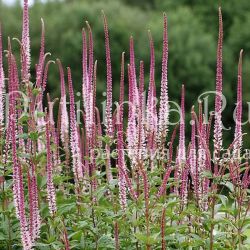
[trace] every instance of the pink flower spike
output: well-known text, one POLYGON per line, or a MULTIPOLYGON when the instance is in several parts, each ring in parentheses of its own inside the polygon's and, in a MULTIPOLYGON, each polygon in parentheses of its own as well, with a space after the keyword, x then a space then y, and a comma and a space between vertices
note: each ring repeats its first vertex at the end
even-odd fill
POLYGON ((72 81, 71 72, 70 68, 67 68, 68 76, 69 95, 70 97, 70 149, 71 147, 73 169, 76 185, 83 177, 83 168, 81 155, 79 141, 77 128, 76 117, 75 108, 74 93, 72 81))
POLYGON ((187 178, 188 174, 188 170, 186 164, 186 157, 185 138, 185 92, 184 85, 182 85, 181 98, 181 105, 180 124, 179 140, 178 157, 177 165, 178 163, 179 172, 181 179, 181 186, 180 193, 182 204, 182 206, 185 206, 187 202, 187 184, 188 180, 187 178))
POLYGON ((140 71, 139 90, 139 108, 138 127, 137 131, 138 137, 138 145, 137 152, 138 150, 137 157, 138 160, 142 160, 143 156, 145 153, 145 139, 144 120, 145 120, 144 115, 144 92, 144 64, 142 60, 140 63, 140 71))
POLYGON ((166 190, 166 186, 169 178, 172 171, 172 169, 170 166, 166 171, 162 181, 162 183, 159 189, 157 194, 157 198, 159 198, 165 194, 166 190))
POLYGON ((186 158, 185 139, 185 90, 184 85, 182 85, 181 98, 181 109, 180 120, 180 124, 179 147, 178 156, 180 164, 182 162, 184 162, 185 164, 186 158))
POLYGON ((91 82, 93 81, 94 67, 94 54, 93 47, 94 49, 93 39, 92 30, 88 22, 86 20, 86 23, 88 31, 88 36, 89 50, 89 54, 88 69, 89 81, 91 82))
POLYGON ((167 18, 165 12, 163 15, 164 20, 163 39, 162 60, 162 68, 161 85, 160 106, 159 112, 158 133, 158 141, 162 144, 165 140, 166 135, 167 137, 168 127, 169 112, 168 95, 168 81, 167 77, 168 63, 168 44, 167 23, 167 18))
MULTIPOLYGON (((222 113, 222 83, 223 85, 222 78, 222 59, 223 39, 223 26, 221 8, 219 8, 219 35, 218 39, 217 56, 216 80, 216 86, 215 107, 215 112, 214 133, 214 150, 217 158, 219 155, 222 145, 222 123, 221 119, 222 113)), ((215 173, 217 176, 218 170, 218 163, 216 163, 215 166, 215 173)))
POLYGON ((48 76, 49 67, 52 62, 54 64, 55 62, 51 60, 49 60, 46 64, 43 77, 42 87, 42 91, 44 92, 46 88, 47 84, 48 76))
MULTIPOLYGON (((156 103, 156 97, 155 78, 155 62, 154 45, 152 37, 150 31, 148 32, 150 44, 150 77, 148 94, 147 107, 147 124, 149 131, 149 133, 156 133, 157 123, 156 103)), ((153 146, 153 141, 151 143, 153 146)))
POLYGON ((89 138, 91 137, 93 124, 93 89, 92 82, 90 82, 88 70, 88 64, 87 66, 88 61, 87 56, 88 58, 87 48, 86 33, 84 29, 82 31, 82 67, 83 73, 82 88, 83 96, 84 108, 86 116, 86 123, 85 125, 86 129, 86 133, 89 138))
POLYGON ((198 170, 197 161, 196 142, 195 138, 196 134, 196 125, 194 113, 194 107, 192 107, 191 116, 192 117, 191 124, 191 144, 189 154, 189 160, 190 170, 194 188, 194 192, 196 196, 197 200, 199 198, 198 191, 199 174, 198 170))
MULTIPOLYGON (((127 180, 125 176, 127 176, 124 156, 124 152, 123 131, 123 117, 124 87, 124 52, 122 53, 121 64, 121 69, 120 88, 120 92, 119 105, 117 109, 117 118, 118 122, 116 123, 117 127, 117 140, 118 160, 118 178, 119 194, 120 204, 123 211, 126 209, 127 205, 127 198, 126 193, 127 187, 126 189, 127 180)), ((129 190, 131 190, 131 187, 129 187, 129 190)), ((130 184, 129 182, 128 185, 130 184)))
POLYGON ((21 238, 24 250, 30 250, 32 247, 32 243, 31 236, 29 231, 27 218, 25 212, 25 199, 24 188, 22 168, 17 153, 17 146, 16 141, 17 143, 16 132, 17 128, 16 105, 16 96, 13 91, 16 91, 17 84, 16 83, 17 76, 16 63, 14 56, 9 51, 9 76, 10 98, 10 105, 9 109, 10 111, 9 115, 10 117, 9 121, 10 127, 10 131, 9 131, 11 138, 12 150, 13 172, 13 186, 14 206, 15 204, 17 218, 20 220, 21 238))
POLYGON ((3 124, 4 118, 4 93, 5 89, 4 78, 3 61, 2 52, 2 32, 1 23, 0 26, 0 128, 3 124))
POLYGON ((55 188, 53 182, 53 169, 52 158, 50 141, 51 133, 51 128, 49 116, 50 115, 46 114, 46 142, 47 160, 47 196, 50 214, 53 215, 54 215, 57 209, 56 206, 56 197, 55 188))
POLYGON ((61 107, 61 126, 60 130, 61 134, 61 139, 63 143, 65 143, 67 139, 69 131, 69 120, 67 108, 67 102, 66 97, 65 84, 64 73, 62 65, 60 60, 58 58, 57 63, 59 67, 60 74, 61 90, 61 99, 60 103, 61 107))
POLYGON ((138 100, 139 102, 138 91, 136 77, 136 70, 135 61, 134 44, 133 38, 131 35, 130 40, 130 62, 131 72, 133 81, 133 85, 134 101, 134 105, 137 106, 139 105, 138 100))
POLYGON ((147 145, 149 152, 150 150, 151 166, 152 170, 154 166, 152 159, 153 161, 154 153, 156 149, 156 145, 157 127, 157 118, 156 101, 156 97, 155 76, 155 62, 154 45, 152 37, 150 31, 148 33, 149 37, 150 47, 150 76, 148 93, 147 106, 146 120, 147 130, 147 145))
POLYGON ((112 77, 111 58, 110 53, 109 36, 107 20, 105 15, 103 11, 103 14, 104 29, 105 39, 106 57, 107 77, 107 98, 105 116, 106 121, 107 135, 111 137, 112 137, 113 133, 112 120, 112 77))
POLYGON ((238 68, 238 75, 237 94, 237 102, 236 106, 235 123, 235 129, 234 138, 235 142, 233 145, 233 154, 234 160, 238 161, 239 159, 242 146, 242 125, 241 127, 242 119, 242 58, 243 50, 240 51, 240 52, 238 68))
POLYGON ((40 49, 39 60, 37 67, 36 74, 36 86, 39 87, 42 81, 44 65, 45 57, 44 59, 45 53, 45 29, 43 19, 41 19, 41 24, 42 28, 41 35, 40 49))
MULTIPOLYGON (((122 54, 121 65, 121 69, 120 84, 120 88, 119 105, 119 109, 121 120, 123 120, 123 116, 124 104, 124 53, 125 55, 124 51, 122 54)), ((121 122, 120 120, 119 122, 121 122)))
POLYGON ((29 11, 28 0, 24 0, 23 13, 23 18, 22 37, 22 45, 23 49, 22 54, 22 76, 25 81, 29 80, 29 75, 31 59, 30 54, 30 45, 29 26, 29 11))
POLYGON ((129 89, 129 94, 128 121, 127 131, 128 151, 128 155, 132 161, 132 165, 135 164, 136 160, 135 148, 137 144, 136 127, 136 123, 135 108, 136 108, 134 104, 134 94, 133 89, 134 91, 133 85, 134 81, 133 80, 133 76, 132 74, 130 65, 128 65, 128 69, 129 89))

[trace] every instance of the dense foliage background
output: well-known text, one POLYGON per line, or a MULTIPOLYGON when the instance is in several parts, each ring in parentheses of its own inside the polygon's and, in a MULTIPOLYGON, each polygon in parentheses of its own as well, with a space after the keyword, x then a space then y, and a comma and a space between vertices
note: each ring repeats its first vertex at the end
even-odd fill
MULTIPOLYGON (((147 29, 151 30, 155 42, 156 58, 156 82, 159 94, 161 63, 162 13, 164 10, 168 14, 169 30, 169 94, 172 100, 179 100, 181 83, 185 83, 187 96, 187 111, 196 102, 198 95, 207 90, 214 90, 215 86, 216 45, 218 25, 217 26, 218 5, 222 5, 224 28, 224 81, 223 92, 229 101, 223 115, 224 122, 228 127, 233 126, 232 113, 235 106, 232 100, 236 100, 236 84, 238 55, 241 48, 244 49, 243 78, 244 122, 247 118, 247 101, 249 97, 249 93, 247 84, 250 79, 250 59, 248 55, 250 51, 250 34, 249 30, 250 20, 250 5, 248 0, 223 0, 219 1, 215 0, 204 1, 200 0, 182 0, 176 1, 164 0, 108 0, 104 1, 96 0, 80 0, 46 1, 35 0, 30 11, 32 25, 31 26, 32 55, 38 56, 40 37, 40 18, 44 18, 46 30, 46 50, 52 53, 51 59, 55 60, 58 56, 65 66, 71 66, 76 85, 76 90, 81 90, 81 30, 86 20, 91 24, 94 34, 95 57, 98 61, 98 71, 97 96, 105 100, 101 93, 105 90, 104 38, 102 25, 101 10, 105 11, 110 25, 112 65, 114 82, 114 98, 118 98, 120 67, 120 57, 123 50, 128 53, 129 39, 130 35, 134 36, 137 66, 140 60, 144 60, 147 76, 149 72, 149 44, 147 36, 147 29)), ((18 0, 15 5, 7 6, 3 3, 1 4, 0 13, 3 28, 4 48, 6 47, 8 35, 20 38, 21 18, 21 6, 18 0)), ((54 96, 58 96, 59 92, 58 71, 56 65, 52 65, 48 85, 48 91, 54 96)), ((231 139, 232 131, 228 130, 225 134, 226 145, 231 139)), ((244 132, 250 131, 247 124, 243 128, 244 132)), ((210 101, 213 108, 213 96, 210 101)), ((248 142, 243 146, 249 146, 248 142)), ((34 63, 36 58, 32 58, 34 63)))

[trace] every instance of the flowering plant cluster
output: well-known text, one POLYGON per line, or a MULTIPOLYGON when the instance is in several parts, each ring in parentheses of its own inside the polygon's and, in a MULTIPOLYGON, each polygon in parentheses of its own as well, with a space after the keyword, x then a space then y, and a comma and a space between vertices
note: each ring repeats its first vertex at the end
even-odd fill
POLYGON ((239 57, 234 139, 227 150, 229 157, 222 157, 224 151, 222 137, 223 84, 222 77, 223 28, 221 8, 219 10, 219 30, 217 54, 215 109, 207 120, 205 118, 202 101, 191 108, 191 136, 187 136, 186 129, 185 86, 181 88, 179 111, 179 122, 173 129, 170 125, 171 102, 168 95, 168 45, 167 16, 163 13, 162 68, 160 98, 158 104, 156 94, 154 41, 149 31, 150 62, 149 83, 146 91, 144 75, 144 62, 141 60, 137 70, 136 64, 133 37, 129 40, 130 47, 128 64, 125 68, 125 53, 121 53, 121 69, 119 102, 113 105, 112 88, 112 67, 108 25, 106 17, 103 12, 106 56, 106 98, 103 123, 96 99, 97 75, 97 61, 94 61, 94 45, 91 27, 87 21, 82 33, 82 107, 76 108, 73 79, 70 68, 65 69, 61 60, 57 60, 61 92, 58 116, 52 111, 56 100, 52 100, 46 90, 50 64, 55 62, 48 59, 49 53, 45 53, 45 27, 42 19, 41 44, 39 57, 33 77, 31 70, 28 0, 24 0, 22 37, 20 41, 16 39, 20 46, 20 65, 12 49, 12 40, 8 38, 8 49, 3 51, 1 31, 0 29, 0 120, 1 204, 0 249, 193 249, 249 249, 249 190, 250 178, 248 158, 243 158, 242 105, 242 50, 239 57), (128 101, 124 96, 125 86, 128 86, 128 101), (4 69, 3 54, 6 55, 6 72, 4 69))

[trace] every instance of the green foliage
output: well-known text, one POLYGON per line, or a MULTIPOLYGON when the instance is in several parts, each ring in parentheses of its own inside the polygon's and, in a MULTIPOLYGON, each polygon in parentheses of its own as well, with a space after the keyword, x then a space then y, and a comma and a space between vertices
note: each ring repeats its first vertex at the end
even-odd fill
MULTIPOLYGON (((115 249, 115 222, 118 226, 120 249, 144 249, 149 246, 153 249, 161 249, 162 212, 165 208, 165 222, 164 239, 166 243, 167 249, 209 249, 211 228, 213 227, 213 249, 236 249, 240 243, 242 249, 249 249, 249 234, 250 220, 246 215, 248 211, 248 197, 243 194, 240 187, 230 182, 229 175, 225 174, 218 182, 219 189, 217 194, 211 193, 207 196, 215 200, 214 215, 212 217, 211 207, 204 211, 195 205, 195 200, 189 199, 187 206, 183 208, 180 199, 169 192, 176 184, 171 177, 168 183, 167 190, 159 200, 155 197, 161 181, 160 175, 164 172, 160 165, 152 171, 148 171, 148 177, 150 189, 149 198, 149 229, 146 228, 147 221, 143 182, 139 185, 138 189, 140 196, 136 202, 129 198, 128 191, 128 206, 124 212, 121 208, 119 202, 118 180, 116 178, 108 185, 105 176, 98 171, 96 175, 98 182, 98 188, 93 192, 87 189, 88 181, 84 184, 81 194, 75 195, 75 187, 67 173, 63 172, 54 175, 54 184, 57 190, 56 200, 57 204, 57 212, 53 217, 49 213, 46 191, 46 177, 43 173, 44 164, 39 155, 33 160, 39 162, 41 174, 38 174, 38 181, 40 212, 42 220, 40 237, 36 242, 35 249, 63 249, 65 245, 65 234, 69 241, 70 249, 78 250, 87 249, 115 249), (227 189, 227 196, 222 195, 224 185, 227 189), (243 198, 242 203, 238 205, 237 198, 243 198)), ((19 222, 16 218, 12 198, 12 180, 7 180, 9 173, 6 172, 4 187, 1 187, 0 228, 0 249, 21 249, 20 240, 19 222)), ((205 176, 212 176, 208 171, 205 176)), ((101 162, 98 158, 96 162, 101 162)))

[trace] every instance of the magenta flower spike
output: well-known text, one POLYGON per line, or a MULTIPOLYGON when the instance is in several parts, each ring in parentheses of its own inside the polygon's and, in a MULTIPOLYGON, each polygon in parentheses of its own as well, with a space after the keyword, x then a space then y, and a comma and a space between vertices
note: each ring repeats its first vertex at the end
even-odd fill
POLYGON ((132 165, 136 163, 136 156, 135 151, 137 143, 136 126, 136 119, 135 112, 136 108, 134 104, 134 91, 133 93, 134 87, 134 83, 130 65, 128 65, 128 69, 129 89, 129 94, 128 121, 127 131, 128 151, 128 155, 130 158, 132 162, 132 165))
POLYGON ((156 135, 157 122, 156 103, 156 98, 155 79, 155 62, 154 45, 152 37, 150 32, 148 32, 149 36, 150 48, 150 77, 148 94, 147 107, 147 123, 149 134, 153 134, 153 136, 150 141, 151 145, 150 147, 152 148, 154 143, 154 138, 156 135))
POLYGON ((165 12, 163 15, 164 20, 163 35, 163 39, 162 60, 162 68, 161 85, 160 106, 159 110, 158 133, 158 140, 161 144, 165 142, 165 137, 167 136, 168 128, 169 111, 168 94, 168 79, 167 75, 168 65, 168 44, 167 23, 167 18, 165 12))
POLYGON ((188 198, 187 200, 188 196, 188 174, 189 172, 187 167, 184 167, 182 171, 181 184, 181 188, 180 192, 182 205, 183 206, 185 207, 187 204, 188 198))
POLYGON ((194 190, 197 200, 199 200, 198 190, 199 180, 199 175, 197 161, 196 142, 195 135, 196 137, 196 125, 194 113, 194 107, 192 107, 191 116, 192 117, 191 124, 191 144, 189 154, 189 160, 190 170, 193 182, 194 190))
POLYGON ((46 142, 47 160, 47 169, 46 167, 47 173, 47 196, 49 209, 50 213, 53 216, 55 214, 57 209, 56 204, 56 197, 55 188, 53 182, 53 170, 52 155, 50 141, 51 133, 51 129, 50 120, 48 114, 45 115, 47 115, 46 120, 46 142))
POLYGON ((44 92, 46 88, 47 84, 48 76, 49 67, 52 62, 54 64, 55 62, 51 60, 49 60, 46 64, 43 77, 42 86, 42 92, 44 92))
POLYGON ((4 77, 3 63, 2 50, 2 32, 1 23, 0 26, 0 128, 3 124, 4 118, 4 100, 5 102, 4 95, 5 88, 4 77))
MULTIPOLYGON (((125 210, 127 206, 126 186, 126 182, 125 175, 126 171, 124 155, 123 136, 123 132, 122 128, 123 124, 123 116, 120 109, 118 109, 118 115, 120 123, 118 124, 117 125, 117 137, 118 161, 118 178, 119 196, 120 204, 122 209, 125 210)), ((121 108, 121 106, 123 104, 119 104, 121 108)))
POLYGON ((56 101, 51 101, 49 93, 47 93, 48 105, 48 114, 50 122, 50 129, 53 143, 54 143, 55 148, 53 151, 53 160, 54 166, 57 170, 57 172, 60 172, 61 170, 60 162, 61 164, 59 153, 59 135, 57 130, 55 126, 53 111, 54 102, 56 101))
MULTIPOLYGON (((13 79, 12 83, 13 85, 13 90, 12 88, 14 95, 14 99, 17 99, 16 104, 16 105, 20 105, 20 101, 19 84, 19 79, 17 66, 15 57, 12 54, 12 65, 13 75, 12 73, 13 79)), ((18 138, 19 146, 22 150, 24 154, 25 152, 25 142, 23 138, 18 138)), ((23 127, 18 122, 17 129, 17 133, 19 134, 23 134, 23 127)), ((17 120, 18 119, 20 118, 22 114, 22 110, 21 109, 17 109, 15 115, 17 120)))
MULTIPOLYGON (((120 85, 120 90, 119 103, 119 107, 120 117, 122 121, 123 119, 124 103, 124 57, 125 53, 123 51, 121 61, 121 68, 120 85)), ((121 123, 123 122, 119 121, 119 123, 121 123)), ((122 124, 122 128, 123 128, 123 124, 122 124)))
POLYGON ((181 106, 180 123, 179 142, 178 152, 178 156, 179 172, 181 175, 181 185, 180 194, 183 207, 184 206, 186 205, 187 201, 187 184, 188 180, 187 178, 188 174, 188 170, 186 164, 186 157, 185 138, 185 92, 184 85, 182 85, 181 98, 181 106))
POLYGON ((145 147, 145 133, 144 126, 145 122, 144 111, 145 107, 144 106, 144 64, 142 60, 140 63, 140 68, 139 87, 139 113, 137 131, 138 137, 137 158, 138 160, 142 160, 146 150, 145 147))
POLYGON ((82 59, 83 81, 82 86, 83 96, 83 100, 86 118, 85 123, 87 137, 90 139, 92 137, 93 131, 95 112, 94 107, 94 95, 95 95, 94 91, 95 85, 94 87, 93 79, 89 79, 93 77, 93 48, 90 48, 93 46, 91 30, 89 26, 90 31, 90 35, 89 39, 91 44, 90 43, 89 54, 89 61, 92 65, 88 65, 88 53, 86 33, 84 29, 83 28, 82 35, 82 59), (92 75, 89 75, 89 71, 90 73, 92 75))
POLYGON ((106 132, 108 136, 112 137, 113 133, 112 118, 112 77, 111 58, 110 51, 109 38, 108 25, 106 17, 103 11, 104 32, 105 36, 106 60, 107 74, 107 91, 106 96, 107 94, 106 108, 105 115, 107 132, 106 132))
MULTIPOLYGON (((209 167, 209 160, 206 153, 205 143, 207 134, 206 133, 206 126, 208 126, 204 123, 203 122, 201 134, 203 142, 203 144, 201 140, 200 139, 200 143, 198 153, 198 164, 199 172, 200 174, 210 170, 209 167)), ((204 179, 203 177, 201 182, 200 180, 199 187, 198 191, 200 195, 201 197, 202 195, 202 200, 201 207, 205 210, 207 210, 208 206, 208 197, 207 197, 209 185, 209 179, 206 177, 204 177, 204 179)))
POLYGON ((133 99, 135 107, 138 107, 139 103, 138 89, 137 85, 136 76, 136 71, 135 60, 134 43, 133 37, 131 35, 130 40, 130 63, 131 71, 133 82, 133 92, 134 97, 133 99))
POLYGON ((123 136, 123 113, 124 107, 123 109, 124 101, 124 52, 122 53, 121 66, 120 89, 119 105, 117 115, 118 119, 119 119, 117 123, 117 137, 118 143, 117 141, 118 155, 118 167, 119 173, 118 178, 119 194, 120 204, 122 209, 125 210, 127 206, 126 187, 126 180, 124 174, 126 171, 124 155, 123 136))
POLYGON ((66 97, 65 84, 64 71, 60 60, 58 58, 57 63, 59 67, 60 74, 61 98, 60 104, 61 106, 61 126, 60 131, 61 139, 63 143, 66 143, 69 131, 69 120, 67 108, 67 102, 66 97))
POLYGON ((184 85, 182 85, 181 98, 181 112, 180 117, 179 140, 179 148, 178 155, 179 163, 185 163, 186 161, 186 156, 185 139, 185 90, 184 85))
POLYGON ((76 117, 75 108, 74 93, 72 81, 71 72, 70 68, 67 68, 68 76, 69 95, 70 97, 70 146, 72 155, 72 159, 73 169, 76 185, 83 177, 83 167, 80 149, 78 134, 77 128, 76 117))
POLYGON ((22 243, 25 250, 28 250, 32 248, 32 242, 31 237, 29 232, 27 218, 25 214, 25 206, 24 195, 23 182, 22 171, 20 163, 18 160, 17 153, 16 145, 15 126, 15 122, 13 118, 11 124, 12 122, 13 127, 12 132, 12 138, 13 170, 13 187, 14 199, 15 199, 14 203, 16 207, 16 210, 17 216, 20 220, 21 236, 22 243))
MULTIPOLYGON (((7 162, 7 157, 9 148, 12 140, 13 140, 12 135, 13 130, 17 129, 16 128, 16 115, 15 98, 14 94, 15 88, 14 90, 15 82, 14 84, 15 78, 14 79, 13 55, 11 54, 11 50, 9 50, 8 59, 8 77, 9 99, 9 104, 8 125, 6 135, 6 144, 5 151, 6 157, 5 162, 7 162)), ((20 210, 19 203, 20 199, 19 178, 19 168, 18 170, 19 164, 17 164, 19 163, 13 164, 13 190, 14 202, 16 210, 16 214, 19 219, 20 216, 20 210)), ((15 147, 14 149, 12 145, 12 151, 17 149, 16 148, 16 144, 14 146, 15 147)), ((10 49, 10 45, 9 43, 9 47, 10 49)), ((15 144, 16 140, 15 138, 15 144)))
POLYGON ((93 80, 94 72, 94 47, 92 31, 91 27, 87 21, 86 22, 86 23, 88 31, 88 37, 89 49, 88 53, 89 55, 88 68, 88 72, 90 84, 93 80))
POLYGON ((41 27, 42 25, 41 36, 40 48, 39 61, 37 66, 36 75, 36 86, 39 87, 40 87, 42 81, 43 73, 45 58, 45 29, 43 19, 41 19, 41 27))
MULTIPOLYGON (((119 122, 117 122, 117 143, 118 157, 119 183, 119 194, 121 207, 125 210, 127 202, 126 195, 126 184, 131 196, 135 201, 137 199, 137 195, 132 186, 132 184, 130 178, 129 178, 127 173, 125 160, 124 151, 123 129, 123 113, 124 91, 124 53, 122 53, 121 65, 121 69, 120 90, 120 94, 118 111, 117 116, 119 120, 119 122)), ((130 109, 130 104, 129 107, 130 109)))
POLYGON ((13 78, 12 73, 13 69, 12 65, 12 61, 11 57, 12 53, 11 47, 10 38, 8 38, 8 83, 9 101, 9 105, 8 110, 9 114, 10 115, 6 116, 6 123, 7 127, 6 132, 6 137, 4 149, 4 164, 6 164, 8 159, 8 153, 10 149, 11 137, 11 126, 10 119, 12 116, 12 112, 11 108, 12 108, 11 102, 13 97, 11 96, 14 94, 10 93, 13 91, 13 78))
POLYGON ((156 148, 157 125, 157 118, 156 101, 156 97, 155 76, 155 64, 154 45, 153 40, 150 31, 148 33, 149 37, 150 47, 150 76, 148 92, 147 105, 146 119, 147 135, 147 148, 148 148, 151 160, 151 169, 153 169, 154 168, 153 159, 156 148))
POLYGON ((162 183, 159 189, 158 188, 157 198, 159 198, 165 194, 166 192, 166 186, 169 178, 172 171, 172 169, 170 166, 166 171, 162 181, 162 183))
MULTIPOLYGON (((218 40, 217 55, 217 59, 216 80, 216 86, 215 107, 215 112, 214 133, 214 150, 217 158, 219 155, 222 145, 222 123, 221 119, 222 113, 222 65, 222 59, 223 39, 223 26, 221 8, 219 8, 219 33, 218 40)), ((215 173, 217 176, 218 172, 218 163, 216 163, 215 166, 215 173)))
MULTIPOLYGON (((93 103, 93 109, 92 113, 93 112, 92 116, 93 126, 92 126, 95 130, 95 132, 97 132, 96 129, 96 114, 95 110, 96 106, 96 93, 97 77, 97 59, 94 64, 94 68, 93 77, 92 76, 93 80, 92 92, 93 94, 92 93, 93 103)), ((96 136, 94 139, 95 143, 96 141, 96 136)), ((96 133, 93 133, 93 137, 94 135, 96 133)))
POLYGON ((238 68, 238 75, 237 94, 237 102, 236 106, 235 123, 236 124, 235 127, 234 138, 235 142, 233 145, 233 154, 234 160, 238 161, 240 156, 240 152, 242 147, 242 125, 241 127, 242 119, 242 58, 243 50, 240 51, 240 52, 238 68))
MULTIPOLYGON (((39 236, 40 232, 41 220, 39 212, 38 193, 37 180, 35 170, 35 166, 32 162, 31 164, 31 176, 30 174, 31 182, 31 189, 30 191, 32 195, 32 204, 29 206, 32 207, 32 217, 30 217, 30 227, 32 223, 32 231, 30 231, 31 237, 33 243, 39 236)), ((30 203, 30 200, 29 201, 30 203)))
POLYGON ((250 183, 250 179, 249 168, 248 162, 246 165, 246 169, 243 175, 242 180, 242 187, 245 189, 247 189, 250 183))
MULTIPOLYGON (((48 61, 45 67, 44 74, 43 73, 43 78, 40 88, 41 86, 41 91, 37 97, 37 101, 36 99, 37 105, 37 110, 38 112, 42 112, 44 111, 43 104, 43 96, 47 83, 48 74, 49 66, 51 63, 55 63, 52 61, 48 61)), ((45 126, 45 121, 44 117, 38 117, 37 120, 37 127, 39 132, 42 132, 45 126)), ((45 150, 45 146, 43 142, 39 139, 38 140, 38 152, 45 150)))
POLYGON ((29 231, 27 218, 25 212, 25 199, 23 181, 22 167, 19 161, 17 153, 16 136, 17 122, 16 109, 15 104, 16 106, 16 94, 13 93, 16 91, 17 83, 15 82, 17 78, 16 63, 14 56, 11 54, 9 54, 9 77, 10 109, 9 118, 11 138, 12 150, 13 172, 13 185, 14 203, 15 205, 17 218, 20 220, 21 238, 24 250, 30 250, 32 247, 32 242, 31 237, 29 231))
POLYGON ((22 76, 23 80, 28 81, 29 79, 29 75, 31 59, 30 54, 30 44, 29 25, 29 11, 28 0, 24 0, 23 13, 23 18, 22 37, 22 76))

